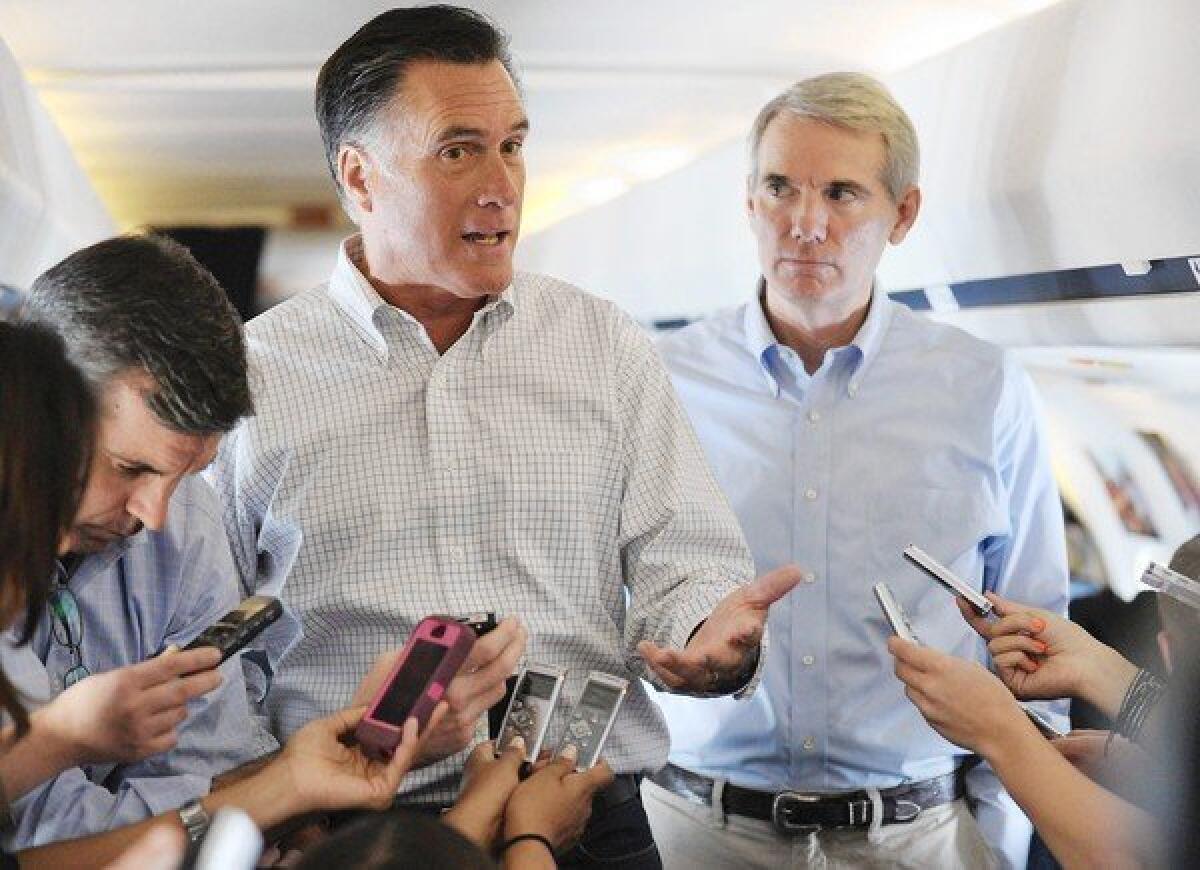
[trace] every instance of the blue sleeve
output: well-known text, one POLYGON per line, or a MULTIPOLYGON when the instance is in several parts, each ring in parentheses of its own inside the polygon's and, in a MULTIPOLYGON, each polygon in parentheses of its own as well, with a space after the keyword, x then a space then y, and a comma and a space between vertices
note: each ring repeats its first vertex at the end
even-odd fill
MULTIPOLYGON (((1068 578, 1062 508, 1052 470, 1037 399, 1027 374, 1014 360, 1006 357, 1004 385, 997 414, 996 448, 1001 480, 1008 493, 1009 535, 987 541, 985 548, 985 587, 1009 599, 1067 616, 1068 578)), ((987 765, 979 765, 967 778, 968 791, 981 832, 1005 867, 1024 867, 1032 826, 987 765)), ((1036 704, 1056 725, 1068 727, 1068 702, 1064 700, 1036 704)))
MULTIPOLYGON (((96 765, 68 770, 14 804, 15 832, 4 840, 9 852, 103 831, 178 808, 182 804, 208 793, 212 777, 278 748, 274 740, 260 729, 249 709, 240 662, 235 657, 221 667, 223 682, 216 690, 190 703, 188 719, 179 727, 179 742, 171 751, 132 764, 96 765)), ((223 530, 207 485, 196 480, 190 498, 172 507, 180 513, 172 518, 177 535, 169 532, 156 541, 156 558, 148 562, 162 571, 161 582, 178 584, 175 611, 164 617, 161 637, 145 638, 150 646, 184 645, 241 600, 223 530)))

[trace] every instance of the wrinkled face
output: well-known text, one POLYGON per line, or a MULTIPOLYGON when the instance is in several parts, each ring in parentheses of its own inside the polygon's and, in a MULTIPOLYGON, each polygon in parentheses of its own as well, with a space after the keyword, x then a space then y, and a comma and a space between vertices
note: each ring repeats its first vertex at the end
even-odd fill
POLYGON ((157 530, 165 523, 169 499, 184 476, 200 471, 212 461, 220 439, 217 435, 184 435, 164 426, 147 406, 142 394, 149 384, 144 374, 132 373, 115 378, 105 390, 100 403, 97 436, 89 477, 74 521, 62 548, 64 552, 87 553, 98 552, 121 538, 135 534, 144 526, 157 530))
POLYGON ((914 187, 895 203, 881 180, 886 152, 882 136, 845 129, 782 111, 768 125, 757 150, 757 175, 749 181, 748 211, 769 293, 796 303, 828 303, 850 310, 867 304, 876 268, 886 243, 900 243, 915 219, 921 197, 914 187))
POLYGON ((390 284, 438 288, 463 298, 476 298, 500 292, 511 283, 513 253, 518 233, 525 177, 522 149, 529 124, 515 86, 501 63, 457 64, 423 61, 408 67, 399 92, 377 120, 375 143, 364 148, 344 146, 339 158, 339 171, 348 200, 353 204, 374 276, 390 284))

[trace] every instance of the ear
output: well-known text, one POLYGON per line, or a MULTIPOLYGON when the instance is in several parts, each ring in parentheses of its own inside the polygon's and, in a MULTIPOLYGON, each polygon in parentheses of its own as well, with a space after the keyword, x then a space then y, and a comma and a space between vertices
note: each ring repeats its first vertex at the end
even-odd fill
POLYGON ((339 150, 337 160, 338 177, 346 201, 354 206, 357 210, 368 213, 372 211, 371 185, 370 176, 371 165, 369 155, 359 146, 351 144, 343 144, 339 150))
POLYGON ((1168 673, 1173 672, 1173 664, 1171 652, 1170 634, 1164 629, 1157 633, 1156 638, 1161 656, 1168 673))
POLYGON ((913 186, 906 191, 897 204, 897 219, 888 237, 891 244, 896 245, 902 242, 915 222, 921 205, 921 194, 919 188, 913 186))
POLYGON ((753 174, 748 174, 746 181, 746 204, 747 216, 752 220, 755 214, 755 206, 753 194, 755 181, 753 174))

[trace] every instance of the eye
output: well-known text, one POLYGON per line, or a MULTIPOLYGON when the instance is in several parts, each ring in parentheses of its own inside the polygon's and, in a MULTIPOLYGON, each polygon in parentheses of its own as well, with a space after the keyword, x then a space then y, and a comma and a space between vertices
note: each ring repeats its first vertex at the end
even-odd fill
POLYGON ((860 198, 859 191, 855 188, 849 185, 841 184, 835 184, 830 187, 828 197, 836 202, 852 202, 860 198))
POLYGON ((787 190, 788 185, 784 179, 776 177, 768 177, 764 183, 766 190, 773 196, 778 197, 783 195, 787 190))
POLYGON ((445 147, 441 150, 440 155, 442 158, 453 162, 459 161, 467 157, 468 153, 466 146, 460 145, 453 145, 445 147))
POLYGON ((133 466, 122 463, 117 463, 116 468, 120 476, 131 479, 141 475, 142 469, 136 466, 133 466))
POLYGON ((523 140, 507 140, 501 147, 502 152, 507 155, 519 155, 523 150, 523 140))

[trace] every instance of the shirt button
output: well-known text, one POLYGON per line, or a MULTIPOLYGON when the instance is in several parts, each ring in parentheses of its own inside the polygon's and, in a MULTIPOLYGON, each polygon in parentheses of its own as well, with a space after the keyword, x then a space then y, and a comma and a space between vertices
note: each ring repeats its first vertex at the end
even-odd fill
POLYGON ((816 579, 816 574, 810 570, 803 575, 803 579, 805 583, 810 584, 815 583, 816 579))
POLYGON ((456 562, 462 562, 465 558, 465 551, 460 547, 454 547, 450 549, 449 554, 451 559, 456 562))
POLYGON ((808 411, 807 418, 809 422, 814 424, 820 420, 820 414, 816 409, 808 411))
POLYGON ((456 463, 452 460, 448 459, 444 461, 443 466, 446 471, 452 472, 456 470, 456 463))
POLYGON ((802 744, 804 751, 814 751, 816 743, 813 737, 809 736, 804 738, 802 744))
POLYGON ((817 491, 813 488, 809 488, 805 491, 804 495, 806 499, 811 501, 817 499, 817 491))
POLYGON ((815 660, 814 656, 810 655, 805 655, 802 659, 802 663, 806 666, 811 666, 814 664, 815 660))
POLYGON ((852 398, 855 397, 858 391, 858 386, 856 383, 852 383, 848 386, 847 391, 848 395, 852 398))

